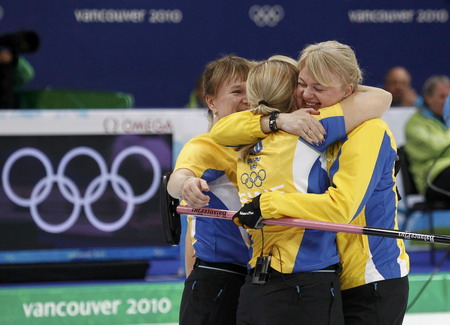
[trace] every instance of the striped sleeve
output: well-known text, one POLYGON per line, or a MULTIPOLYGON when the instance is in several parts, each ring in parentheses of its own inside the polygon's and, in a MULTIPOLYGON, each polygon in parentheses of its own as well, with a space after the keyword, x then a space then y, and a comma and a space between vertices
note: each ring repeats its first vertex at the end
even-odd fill
MULTIPOLYGON (((238 112, 222 118, 214 125, 210 132, 213 141, 219 144, 229 146, 238 146, 253 143, 268 136, 261 129, 260 123, 261 115, 252 113, 251 111, 238 112)), ((320 115, 311 115, 316 119, 320 120, 329 136, 323 144, 317 147, 312 145, 309 146, 323 152, 332 143, 337 140, 345 137, 345 123, 343 111, 339 103, 332 106, 320 109, 320 115)))
POLYGON ((311 145, 302 139, 303 142, 313 148, 321 152, 323 152, 332 144, 337 141, 342 139, 346 137, 346 132, 344 114, 341 105, 338 103, 332 106, 320 109, 320 115, 311 115, 318 119, 322 124, 327 133, 326 139, 323 143, 318 146, 311 145))

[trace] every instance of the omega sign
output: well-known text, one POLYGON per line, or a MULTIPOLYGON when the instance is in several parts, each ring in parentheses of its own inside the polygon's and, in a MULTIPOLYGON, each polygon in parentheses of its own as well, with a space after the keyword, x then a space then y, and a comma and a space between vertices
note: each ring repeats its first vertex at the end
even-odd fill
POLYGON ((106 117, 103 122, 104 131, 109 134, 122 133, 128 134, 133 133, 147 133, 156 134, 173 133, 173 127, 171 121, 167 119, 157 118, 134 119, 128 118, 123 119, 115 117, 106 117))

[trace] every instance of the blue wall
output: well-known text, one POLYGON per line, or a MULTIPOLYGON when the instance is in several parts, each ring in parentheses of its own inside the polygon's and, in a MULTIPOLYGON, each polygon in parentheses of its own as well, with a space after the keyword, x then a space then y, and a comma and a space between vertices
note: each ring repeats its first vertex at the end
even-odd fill
POLYGON ((412 72, 414 88, 419 91, 426 77, 437 73, 450 75, 450 0, 371 0, 260 1, 236 0, 218 1, 196 0, 99 0, 95 1, 79 0, 54 1, 50 0, 0 0, 0 33, 16 32, 20 29, 33 29, 41 36, 41 46, 37 53, 26 55, 36 70, 36 77, 27 87, 42 88, 48 86, 82 89, 123 91, 134 94, 136 107, 181 107, 185 105, 197 78, 206 63, 222 54, 235 54, 252 59, 263 59, 274 54, 285 54, 296 58, 305 44, 333 39, 349 44, 354 48, 366 75, 366 84, 379 86, 387 69, 395 65, 404 65, 412 72), (267 22, 260 27, 249 15, 252 5, 261 20, 267 22))

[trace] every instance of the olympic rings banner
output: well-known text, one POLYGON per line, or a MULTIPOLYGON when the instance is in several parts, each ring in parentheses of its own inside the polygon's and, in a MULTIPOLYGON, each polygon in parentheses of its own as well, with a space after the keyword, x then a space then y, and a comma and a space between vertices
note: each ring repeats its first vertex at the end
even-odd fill
POLYGON ((172 256, 178 257, 178 248, 166 246, 162 230, 159 191, 161 175, 165 172, 172 170, 176 150, 194 135, 206 131, 207 124, 204 111, 187 111, 184 115, 175 110, 100 110, 56 111, 0 111, 0 166, 1 170, 0 213, 0 263, 60 262, 70 260, 147 259, 172 256), (190 120, 196 121, 188 125, 178 125, 190 120))
POLYGON ((375 1, 347 0, 284 1, 280 0, 249 1, 235 0, 218 1, 186 0, 98 0, 94 1, 14 0, 0 1, 0 34, 13 33, 23 29, 36 31, 40 38, 40 47, 36 52, 23 54, 35 69, 35 77, 25 88, 42 89, 48 87, 76 89, 121 91, 133 94, 136 107, 176 108, 185 106, 206 63, 224 54, 234 54, 255 60, 265 59, 274 54, 282 54, 297 58, 301 49, 307 44, 329 40, 337 40, 352 46, 365 73, 365 80, 368 85, 382 85, 387 69, 400 64, 410 70, 415 91, 420 92, 424 81, 433 74, 450 74, 449 56, 450 0, 379 0, 375 1))

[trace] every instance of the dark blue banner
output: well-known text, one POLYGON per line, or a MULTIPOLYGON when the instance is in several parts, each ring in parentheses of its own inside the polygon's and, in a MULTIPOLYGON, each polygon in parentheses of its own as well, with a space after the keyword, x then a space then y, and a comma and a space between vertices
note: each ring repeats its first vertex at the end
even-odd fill
POLYGON ((450 0, 421 0, 371 1, 367 0, 261 1, 236 0, 212 1, 167 0, 163 1, 134 0, 62 1, 9 0, 0 2, 0 34, 14 33, 22 29, 34 30, 40 37, 40 48, 33 54, 24 54, 35 70, 35 78, 25 87, 35 89, 50 86, 62 88, 129 92, 134 95, 136 107, 182 107, 188 102, 190 93, 205 64, 223 54, 234 54, 257 60, 266 58, 274 54, 283 54, 297 58, 299 52, 306 44, 334 39, 351 45, 355 50, 365 74, 366 85, 381 85, 386 71, 392 66, 403 65, 411 72, 415 89, 419 92, 425 79, 433 74, 450 74, 450 0))

